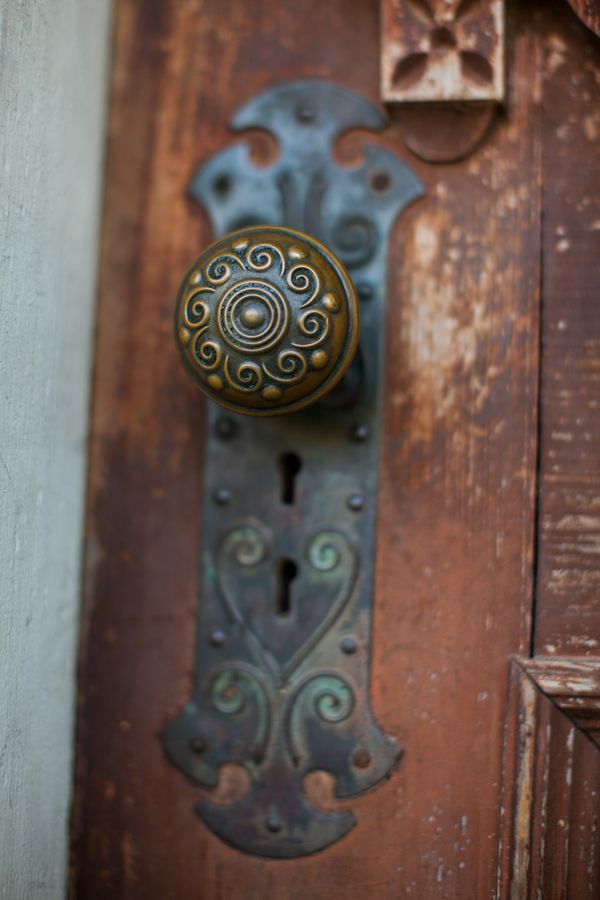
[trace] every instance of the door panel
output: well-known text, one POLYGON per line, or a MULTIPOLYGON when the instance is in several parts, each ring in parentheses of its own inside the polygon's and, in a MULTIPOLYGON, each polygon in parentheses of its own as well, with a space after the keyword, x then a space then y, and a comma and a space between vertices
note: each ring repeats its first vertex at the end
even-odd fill
POLYGON ((598 294, 598 254, 600 250, 600 166, 598 148, 600 117, 598 101, 598 38, 558 7, 544 15, 549 34, 544 61, 544 102, 542 108, 544 212, 543 273, 544 296, 540 468, 540 543, 535 652, 541 654, 600 656, 600 568, 597 561, 600 538, 600 320, 598 294))
POLYGON ((533 897, 549 900, 556 898, 596 898, 600 890, 600 850, 594 836, 599 826, 600 756, 597 745, 559 708, 561 704, 543 692, 536 677, 535 664, 515 662, 511 666, 511 686, 508 710, 505 749, 505 767, 498 875, 498 897, 514 900, 533 897))
MULTIPOLYGON (((592 40, 564 3, 554 3, 551 34, 535 4, 509 3, 507 54, 508 100, 482 143, 460 162, 430 166, 404 146, 401 114, 391 108, 391 126, 377 141, 400 155, 423 182, 426 195, 401 216, 391 241, 388 280, 389 313, 374 613, 372 699, 378 721, 405 748, 399 767, 388 782, 351 804, 360 822, 344 840, 320 854, 296 861, 264 861, 234 851, 208 832, 192 811, 201 793, 165 760, 157 735, 186 702, 193 672, 203 452, 203 401, 179 364, 172 340, 172 304, 181 275, 211 236, 206 219, 185 191, 196 165, 232 141, 226 125, 231 113, 259 90, 306 75, 331 80, 377 102, 379 50, 377 4, 363 0, 307 1, 303 4, 185 2, 121 0, 117 3, 90 462, 77 780, 73 833, 73 896, 84 898, 328 898, 493 897, 498 889, 501 790, 510 657, 529 654, 534 585, 540 328, 541 248, 555 252, 541 223, 556 194, 542 185, 546 155, 552 40, 569 48, 592 40)), ((273 150, 260 134, 252 137, 254 152, 265 163, 273 150)), ((335 805, 327 778, 317 784, 321 803, 335 805)), ((348 138, 339 152, 348 161, 361 141, 348 138)), ((559 363, 546 356, 545 380, 559 363)))

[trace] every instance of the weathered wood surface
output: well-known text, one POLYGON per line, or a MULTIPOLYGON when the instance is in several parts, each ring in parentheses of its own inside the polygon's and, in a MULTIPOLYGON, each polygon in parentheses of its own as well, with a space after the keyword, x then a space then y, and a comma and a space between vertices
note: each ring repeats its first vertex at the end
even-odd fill
POLYGON ((523 663, 524 669, 537 686, 582 730, 586 732, 593 741, 600 746, 600 659, 585 657, 564 658, 552 657, 536 657, 523 663))
MULTIPOLYGON (((98 898, 316 898, 469 897, 490 897, 496 886, 502 743, 508 657, 528 649, 532 586, 540 277, 540 43, 528 5, 514 4, 510 23, 508 108, 483 147, 462 163, 431 168, 404 153, 427 187, 427 196, 403 216, 393 242, 390 267, 390 317, 374 645, 373 699, 380 721, 406 748, 399 770, 386 785, 354 804, 361 822, 346 839, 321 855, 288 863, 259 861, 229 849, 207 832, 191 811, 199 792, 165 761, 156 736, 187 699, 193 662, 202 451, 202 402, 176 358, 171 335, 172 300, 182 271, 210 236, 202 214, 184 195, 194 165, 232 140, 225 125, 230 112, 260 89, 286 79, 308 75, 332 79, 375 99, 378 94, 377 9, 369 0, 311 0, 302 7, 267 2, 219 3, 119 0, 117 13, 92 435, 78 776, 73 841, 73 897, 98 898)), ((395 124, 383 139, 396 153, 404 150, 395 124)))
POLYGON ((535 652, 541 654, 600 656, 600 190, 600 41, 580 24, 562 4, 549 4, 540 15, 544 25, 543 134, 543 297, 541 411, 539 547, 535 652))
POLYGON ((595 900, 600 894, 600 754, 595 744, 541 691, 527 673, 529 663, 514 662, 511 668, 511 687, 505 739, 505 766, 502 809, 503 813, 497 897, 503 900, 565 900, 595 900))

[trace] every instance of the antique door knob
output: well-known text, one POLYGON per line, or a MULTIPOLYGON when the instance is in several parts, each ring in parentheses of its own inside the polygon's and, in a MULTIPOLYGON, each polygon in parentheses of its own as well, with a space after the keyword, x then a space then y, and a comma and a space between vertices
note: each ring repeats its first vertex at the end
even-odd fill
POLYGON ((308 235, 285 227, 259 226, 238 230, 217 241, 200 255, 185 276, 178 293, 175 314, 176 341, 182 360, 198 385, 213 400, 237 412, 252 415, 277 415, 296 411, 315 403, 332 389, 346 373, 356 351, 359 334, 359 308, 353 284, 343 264, 327 247, 308 235))

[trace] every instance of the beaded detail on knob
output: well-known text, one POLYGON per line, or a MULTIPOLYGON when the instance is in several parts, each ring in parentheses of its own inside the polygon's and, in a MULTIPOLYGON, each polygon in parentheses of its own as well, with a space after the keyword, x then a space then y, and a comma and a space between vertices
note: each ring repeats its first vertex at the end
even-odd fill
POLYGON ((217 402, 239 412, 254 415, 273 415, 295 411, 311 404, 329 392, 343 376, 351 362, 358 344, 359 322, 358 304, 353 286, 343 265, 326 247, 313 238, 287 228, 262 226, 234 232, 214 244, 197 259, 180 286, 176 307, 176 339, 182 359, 201 388, 217 402))

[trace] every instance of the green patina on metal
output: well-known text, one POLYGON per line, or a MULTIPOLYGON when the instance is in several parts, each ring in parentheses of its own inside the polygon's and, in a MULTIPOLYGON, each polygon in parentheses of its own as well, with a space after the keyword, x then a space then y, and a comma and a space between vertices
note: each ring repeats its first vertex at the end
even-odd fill
POLYGON ((344 381, 316 405, 295 414, 273 418, 250 418, 209 405, 207 432, 197 654, 192 700, 162 734, 168 757, 193 781, 211 788, 219 782, 219 767, 230 762, 246 767, 250 785, 244 797, 225 807, 203 799, 196 809, 205 823, 227 843, 245 852, 271 858, 293 858, 321 850, 343 837, 357 822, 351 811, 325 812, 311 807, 302 788, 307 774, 323 769, 335 777, 338 798, 355 797, 388 776, 401 752, 397 743, 380 729, 370 708, 369 691, 379 439, 383 388, 382 382, 387 246, 390 230, 399 212, 423 192, 419 181, 403 162, 384 149, 367 144, 363 162, 353 169, 341 169, 331 157, 337 137, 354 128, 382 130, 387 122, 381 112, 359 96, 329 84, 307 81, 284 85, 256 97, 233 117, 233 129, 264 128, 278 139, 281 154, 271 168, 256 168, 245 144, 233 145, 205 163, 192 180, 192 193, 210 213, 216 235, 257 224, 284 225, 316 237, 343 261, 355 283, 361 306, 361 333, 358 353, 344 381), (282 460, 294 459, 293 490, 283 483, 282 460))

